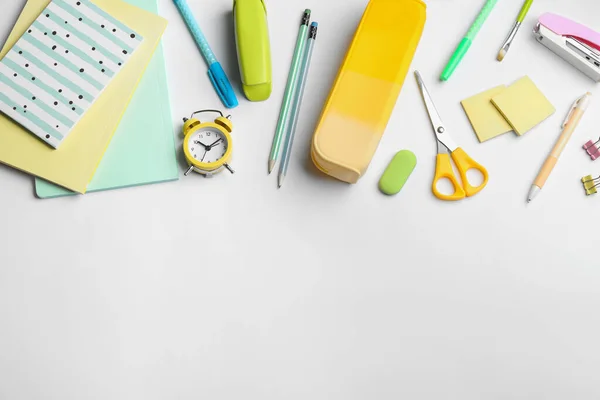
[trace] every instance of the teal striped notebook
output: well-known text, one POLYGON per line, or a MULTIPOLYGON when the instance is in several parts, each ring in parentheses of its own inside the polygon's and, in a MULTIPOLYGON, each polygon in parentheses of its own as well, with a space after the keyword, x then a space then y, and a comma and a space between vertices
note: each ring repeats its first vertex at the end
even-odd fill
MULTIPOLYGON (((95 174, 88 187, 88 193, 177 180, 179 176, 179 169, 176 156, 174 131, 171 113, 165 62, 162 46, 159 45, 155 54, 147 69, 95 174)), ((36 195, 41 198, 51 198, 74 195, 75 193, 36 177, 36 195)), ((158 11, 157 0, 125 0, 129 3, 154 13, 158 11)))
POLYGON ((0 62, 0 111, 27 129, 52 147, 57 148, 69 134, 115 76, 128 61, 142 41, 142 37, 104 11, 89 0, 52 0, 16 44, 0 62))

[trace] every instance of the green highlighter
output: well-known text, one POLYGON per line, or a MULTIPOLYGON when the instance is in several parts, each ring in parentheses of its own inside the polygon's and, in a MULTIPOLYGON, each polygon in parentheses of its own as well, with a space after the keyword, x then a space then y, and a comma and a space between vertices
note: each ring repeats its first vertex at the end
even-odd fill
POLYGON ((476 36, 498 1, 499 0, 486 0, 485 4, 467 33, 461 41, 448 62, 440 77, 440 81, 447 81, 460 63, 467 52, 476 36))
POLYGON ((271 54, 266 7, 263 0, 235 0, 233 8, 238 58, 244 94, 251 101, 265 101, 270 97, 272 90, 272 75, 271 54))

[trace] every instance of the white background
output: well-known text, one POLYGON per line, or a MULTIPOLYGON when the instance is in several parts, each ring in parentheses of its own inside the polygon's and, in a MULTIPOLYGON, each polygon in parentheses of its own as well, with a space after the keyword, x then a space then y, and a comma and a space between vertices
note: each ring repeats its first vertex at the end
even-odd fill
MULTIPOLYGON (((268 103, 242 102, 234 112, 234 176, 227 173, 208 181, 196 174, 172 183, 52 200, 36 200, 31 177, 0 167, 0 399, 212 399, 340 399, 463 399, 591 399, 600 397, 600 273, 598 229, 600 195, 585 197, 579 178, 600 172, 600 163, 592 163, 580 146, 600 134, 600 99, 595 100, 538 199, 526 206, 526 192, 559 134, 559 126, 573 100, 588 90, 598 93, 593 82, 538 44, 530 33, 538 15, 550 10, 599 29, 600 2, 593 0, 540 0, 535 2, 514 45, 503 64, 494 59, 523 1, 500 1, 450 82, 442 84, 436 80, 449 56, 479 10, 483 0, 429 0, 426 29, 388 128, 366 176, 353 187, 320 175, 309 161, 310 140, 322 107, 367 0, 268 0, 274 71, 274 91, 268 103), (498 84, 508 84, 528 74, 556 107, 558 113, 522 138, 510 133, 480 145, 458 101, 498 84), (276 190, 276 176, 266 176, 267 160, 302 10, 310 6, 320 29, 290 170, 283 190, 276 190), (434 166, 435 141, 411 70, 419 68, 454 139, 490 172, 489 187, 473 198, 455 204, 435 200, 430 189, 434 166), (410 148, 418 157, 418 166, 400 195, 387 198, 377 191, 378 178, 395 151, 410 148)), ((160 0, 160 14, 171 21, 165 39, 175 132, 179 133, 181 119, 196 109, 222 107, 206 77, 206 66, 171 0, 160 0)), ((229 0, 188 0, 215 52, 239 88, 229 0)), ((6 38, 25 1, 2 0, 0 35, 6 38)))

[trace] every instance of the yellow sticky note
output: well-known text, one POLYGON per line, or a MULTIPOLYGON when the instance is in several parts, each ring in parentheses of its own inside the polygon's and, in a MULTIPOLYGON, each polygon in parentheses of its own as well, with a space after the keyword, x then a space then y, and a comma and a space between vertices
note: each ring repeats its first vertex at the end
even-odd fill
POLYGON ((491 101, 504 117, 518 135, 522 135, 530 130, 556 112, 554 107, 537 87, 529 77, 525 76, 511 85, 501 93, 491 98, 491 101))
POLYGON ((512 128, 502 115, 490 101, 493 97, 501 93, 506 89, 506 85, 501 85, 478 94, 462 101, 461 103, 466 114, 480 142, 483 142, 505 133, 512 131, 512 128))
MULTIPOLYGON (((0 162, 8 165, 79 193, 85 193, 97 167, 143 74, 153 55, 167 24, 165 19, 120 0, 94 0, 95 4, 145 38, 136 52, 89 110, 58 150, 53 149, 32 135, 3 114, 0 114, 0 162)), ((26 5, 17 23, 0 54, 0 58, 4 56, 48 5, 51 0, 29 0, 26 5)))

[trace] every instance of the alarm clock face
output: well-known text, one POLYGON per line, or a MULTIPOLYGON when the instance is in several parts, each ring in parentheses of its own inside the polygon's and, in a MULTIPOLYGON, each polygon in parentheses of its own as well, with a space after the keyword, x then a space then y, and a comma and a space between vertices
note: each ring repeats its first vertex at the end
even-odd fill
POLYGON ((225 156, 229 144, 225 135, 219 130, 215 128, 210 127, 206 128, 203 128, 191 135, 187 144, 191 156, 198 161, 202 163, 214 163, 219 161, 225 156))

